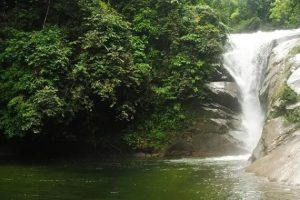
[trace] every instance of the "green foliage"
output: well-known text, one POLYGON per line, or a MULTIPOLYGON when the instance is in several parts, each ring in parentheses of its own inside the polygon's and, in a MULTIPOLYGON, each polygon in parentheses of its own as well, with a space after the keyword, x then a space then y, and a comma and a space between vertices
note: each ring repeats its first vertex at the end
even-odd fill
POLYGON ((16 30, 11 30, 11 38, 6 41, 4 50, 0 55, 0 59, 2 64, 0 78, 0 96, 1 114, 0 127, 8 136, 23 135, 27 132, 40 133, 43 123, 42 121, 44 117, 54 117, 63 114, 64 101, 61 96, 63 88, 63 84, 67 69, 71 49, 66 44, 58 27, 54 27, 49 29, 30 33, 21 32, 16 30))
MULTIPOLYGON (((99 141, 110 144, 115 137, 122 138, 117 133, 129 126, 132 133, 130 137, 145 141, 145 146, 158 149, 167 143, 169 132, 179 129, 183 120, 182 110, 176 106, 191 98, 205 99, 205 85, 216 67, 220 66, 220 58, 226 38, 226 28, 212 9, 200 1, 188 0, 183 1, 163 0, 132 0, 118 1, 84 0, 48 1, 31 0, 27 1, 5 1, 4 6, 0 11, 0 51, 0 131, 10 137, 38 136, 47 135, 53 138, 71 138, 78 141, 88 141, 96 147, 99 141), (146 123, 137 119, 146 118, 146 123), (177 105, 166 108, 166 105, 177 105)), ((136 143, 134 139, 128 139, 128 144, 136 143)))
POLYGON ((226 29, 212 9, 206 6, 189 4, 183 2, 154 0, 148 1, 138 1, 137 6, 132 9, 129 5, 135 4, 129 0, 128 1, 117 4, 120 11, 130 19, 132 19, 134 30, 138 35, 142 35, 146 46, 146 53, 154 74, 152 87, 154 92, 162 101, 171 100, 185 100, 192 97, 204 98, 204 83, 209 77, 214 70, 220 63, 219 55, 222 53, 224 43, 226 39, 226 29))
POLYGON ((22 96, 19 96, 14 98, 10 100, 5 111, 1 111, 3 112, 3 116, 1 118, 1 128, 6 131, 5 132, 8 136, 12 137, 13 136, 24 136, 28 131, 32 131, 34 133, 39 133, 41 128, 41 116, 37 111, 37 110, 34 105, 30 102, 25 100, 22 96))
POLYGON ((284 104, 285 106, 291 104, 296 103, 299 98, 298 97, 297 93, 296 93, 291 89, 287 86, 286 85, 281 95, 281 98, 283 102, 283 106, 284 104))
POLYGON ((300 108, 296 108, 291 110, 287 110, 286 107, 287 106, 296 103, 300 100, 300 97, 295 92, 290 89, 285 89, 282 96, 283 100, 283 105, 281 105, 285 107, 285 118, 290 122, 300 124, 300 108))
POLYGON ((163 148, 168 142, 175 131, 186 124, 180 118, 182 111, 175 111, 169 107, 166 110, 165 104, 177 102, 183 102, 191 98, 196 98, 201 99, 205 97, 205 92, 204 85, 214 71, 220 64, 220 59, 219 55, 223 52, 223 47, 226 40, 226 29, 212 9, 207 6, 179 1, 163 1, 159 0, 143 1, 134 1, 127 0, 117 4, 116 8, 130 20, 132 20, 134 30, 136 34, 141 35, 144 41, 148 61, 152 67, 152 71, 153 75, 150 84, 156 102, 157 102, 155 111, 142 122, 136 123, 130 128, 126 137, 126 141, 134 148, 143 149, 149 148, 155 150, 163 148))
POLYGON ((273 0, 207 0, 206 3, 216 9, 222 20, 224 22, 232 28, 234 32, 251 31, 255 31, 260 28, 262 24, 266 24, 270 22, 269 17, 269 11, 273 0))
POLYGON ((291 89, 287 86, 285 86, 282 91, 280 95, 280 104, 276 107, 275 107, 274 111, 271 112, 271 117, 274 118, 280 116, 285 116, 285 117, 288 121, 296 123, 297 122, 299 122, 300 124, 300 109, 298 108, 290 110, 287 110, 287 106, 291 105, 298 102, 300 99, 298 95, 291 89))
POLYGON ((300 20, 300 4, 299 0, 205 0, 205 3, 209 5, 216 10, 222 21, 231 28, 233 32, 248 32, 255 31, 259 29, 266 29, 285 28, 290 27, 294 28, 299 26, 300 20))
POLYGON ((240 21, 240 24, 235 27, 235 31, 239 32, 244 31, 249 31, 249 32, 258 30, 259 29, 261 25, 261 21, 260 18, 256 17, 255 17, 245 20, 240 21))
POLYGON ((286 26, 291 26, 295 27, 299 26, 300 20, 300 2, 297 0, 275 0, 270 11, 271 13, 270 18, 278 22, 280 24, 282 24, 286 26))
POLYGON ((298 42, 289 53, 289 57, 293 58, 295 56, 300 53, 300 42, 298 42))
POLYGON ((153 151, 157 151, 163 149, 166 145, 170 143, 171 140, 181 128, 188 124, 191 120, 180 104, 174 104, 156 112, 148 116, 140 122, 138 122, 127 130, 124 139, 133 149, 137 149, 142 150, 153 152, 153 151))
POLYGON ((288 121, 294 123, 298 123, 296 124, 300 125, 300 109, 298 108, 295 109, 291 111, 286 113, 286 116, 285 116, 288 121))
POLYGON ((85 31, 81 37, 79 43, 81 51, 78 56, 76 65, 72 73, 78 84, 86 86, 83 91, 87 96, 95 95, 102 101, 108 103, 110 107, 115 108, 117 112, 117 118, 124 120, 131 120, 136 111, 136 106, 140 100, 138 93, 146 87, 147 81, 149 79, 151 68, 149 64, 145 62, 145 55, 144 50, 145 46, 140 38, 132 35, 129 23, 122 19, 122 17, 106 4, 101 1, 99 6, 95 1, 91 1, 86 7, 86 0, 81 3, 86 13, 90 13, 84 19, 83 23, 85 31))

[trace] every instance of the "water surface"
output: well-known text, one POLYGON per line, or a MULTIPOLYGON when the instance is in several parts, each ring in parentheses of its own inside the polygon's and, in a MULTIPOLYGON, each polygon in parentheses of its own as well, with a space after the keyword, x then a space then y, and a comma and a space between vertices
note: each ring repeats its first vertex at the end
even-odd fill
POLYGON ((270 183, 265 180, 244 172, 244 167, 248 164, 246 159, 233 157, 225 157, 227 158, 205 159, 152 160, 127 160, 119 161, 113 160, 89 162, 68 162, 57 164, 0 164, 0 200, 17 200, 21 199, 44 200, 158 200, 173 200, 226 199, 268 199, 272 200, 277 199, 299 199, 300 193, 300 188, 281 185, 270 183))

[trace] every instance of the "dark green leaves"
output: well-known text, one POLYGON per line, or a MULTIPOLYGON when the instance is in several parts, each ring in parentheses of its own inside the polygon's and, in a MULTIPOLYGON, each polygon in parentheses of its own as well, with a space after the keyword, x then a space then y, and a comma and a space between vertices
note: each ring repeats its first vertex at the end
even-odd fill
MULTIPOLYGON (((137 134, 146 130, 150 135, 140 134, 155 141, 155 145, 165 144, 167 139, 166 135, 168 131, 178 128, 183 116, 180 104, 189 98, 205 98, 204 86, 210 75, 219 63, 223 45, 226 39, 225 28, 213 10, 194 1, 158 0, 127 0, 123 1, 113 0, 109 2, 98 0, 67 0, 65 1, 51 1, 45 25, 43 23, 47 9, 47 1, 21 1, 17 6, 14 2, 8 6, 3 14, 5 21, 0 23, 4 28, 0 33, 1 38, 0 43, 0 130, 10 137, 43 134, 59 137, 67 136, 77 140, 83 139, 95 144, 100 141, 106 141, 125 127, 144 117, 147 121, 132 127, 132 131, 137 134), (167 105, 175 105, 164 113, 160 111, 167 105)), ((130 143, 134 140, 126 140, 130 143)))

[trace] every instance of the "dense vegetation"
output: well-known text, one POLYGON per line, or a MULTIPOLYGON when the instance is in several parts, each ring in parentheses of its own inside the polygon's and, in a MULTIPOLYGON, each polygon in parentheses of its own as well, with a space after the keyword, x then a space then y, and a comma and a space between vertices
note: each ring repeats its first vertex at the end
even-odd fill
POLYGON ((123 138, 119 133, 131 124, 126 141, 130 144, 137 144, 140 132, 150 132, 143 138, 147 141, 156 138, 162 142, 164 132, 185 116, 174 114, 181 111, 181 103, 190 98, 204 98, 204 85, 214 68, 220 64, 219 59, 226 37, 225 27, 210 8, 190 1, 183 2, 154 0, 150 1, 113 1, 109 4, 98 0, 86 0, 57 2, 33 1, 6 1, 1 14, 1 39, 0 109, 1 117, 0 126, 3 133, 9 137, 48 137, 55 140, 64 139, 90 143, 95 146, 99 145, 116 146, 111 142, 123 138), (157 116, 166 118, 161 123, 157 116), (144 124, 139 132, 135 127, 140 127, 144 124), (163 117, 155 113, 163 113, 163 117))
POLYGON ((206 2, 217 10, 223 21, 227 24, 229 24, 233 31, 238 31, 236 32, 245 31, 253 31, 259 29, 263 25, 269 24, 269 9, 270 11, 272 0, 215 0, 211 1, 207 0, 206 2))
POLYGON ((272 22, 278 26, 289 26, 299 24, 300 3, 296 0, 215 0, 211 1, 203 0, 113 0, 109 1, 93 0, 67 0, 63 1, 37 0, 13 1, 1 0, 0 22, 0 134, 8 138, 25 138, 30 140, 69 141, 95 147, 119 149, 119 145, 125 142, 133 148, 145 148, 158 149, 163 147, 174 132, 190 120, 189 114, 184 111, 184 103, 193 97, 205 101, 205 84, 210 78, 215 69, 220 66, 220 56, 226 41, 227 27, 232 27, 236 30, 256 30, 263 24, 272 22))
POLYGON ((285 86, 282 90, 279 96, 280 98, 280 102, 278 102, 278 103, 271 112, 269 118, 274 118, 282 116, 285 118, 286 122, 288 122, 296 124, 298 127, 300 123, 300 110, 298 106, 296 105, 300 98, 299 95, 290 88, 289 86, 285 85, 285 86))
POLYGON ((260 29, 288 28, 298 27, 300 22, 300 2, 297 0, 204 0, 207 4, 216 9, 223 22, 230 26, 232 31, 236 32, 249 31, 254 31, 260 29))
POLYGON ((287 25, 285 26, 298 27, 300 23, 300 2, 297 0, 275 0, 271 9, 271 16, 270 14, 271 19, 275 20, 277 23, 287 25))

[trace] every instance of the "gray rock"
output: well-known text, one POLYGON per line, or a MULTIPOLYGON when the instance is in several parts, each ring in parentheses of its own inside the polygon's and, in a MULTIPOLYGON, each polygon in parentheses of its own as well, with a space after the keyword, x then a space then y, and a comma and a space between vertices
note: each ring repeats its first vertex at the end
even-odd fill
POLYGON ((228 82, 232 82, 234 81, 232 77, 229 73, 224 67, 219 67, 221 68, 216 69, 214 74, 213 75, 211 79, 211 81, 216 82, 223 81, 228 82))
POLYGON ((290 124, 286 123, 284 117, 279 117, 277 118, 268 120, 265 124, 263 130, 262 136, 257 146, 252 155, 252 160, 254 161, 263 157, 266 155, 278 146, 283 140, 288 135, 294 130, 295 130, 296 126, 294 124, 290 124))
POLYGON ((293 110, 300 107, 300 102, 298 102, 291 105, 289 105, 285 108, 288 110, 293 110))
MULTIPOLYGON (((276 118, 272 118, 271 111, 274 111, 283 101, 281 98, 281 92, 284 88, 286 84, 297 93, 300 94, 300 70, 299 70, 300 59, 299 55, 293 58, 289 58, 289 52, 296 44, 299 39, 295 39, 290 41, 285 41, 280 48, 274 48, 266 71, 266 75, 260 93, 262 102, 265 102, 265 107, 268 118, 264 126, 262 136, 256 148, 253 153, 252 158, 253 163, 247 168, 247 171, 252 172, 260 176, 264 176, 273 181, 282 182, 293 185, 300 184, 300 131, 298 125, 288 122, 282 115, 276 118)), ((300 107, 300 101, 292 105, 288 105, 286 108, 289 112, 300 107)))
POLYGON ((270 56, 268 64, 265 70, 265 77, 260 90, 260 99, 268 115, 276 100, 277 101, 282 89, 286 82, 288 76, 290 75, 292 66, 293 66, 293 62, 290 61, 294 59, 289 59, 288 55, 290 50, 297 44, 298 39, 293 39, 295 40, 285 42, 281 44, 274 48, 270 56), (280 50, 284 49, 283 52, 280 50))
POLYGON ((248 167, 246 171, 252 172, 260 176, 265 176, 271 181, 282 182, 291 185, 299 185, 300 183, 300 142, 299 130, 296 135, 290 138, 288 142, 282 144, 277 148, 264 157, 258 160, 248 167))
POLYGON ((290 76, 287 81, 288 86, 294 91, 298 94, 300 94, 300 67, 299 69, 300 63, 300 54, 297 54, 292 60, 291 58, 292 65, 291 69, 295 69, 290 76))
POLYGON ((232 82, 211 82, 207 84, 207 86, 211 93, 210 96, 212 99, 212 101, 229 108, 232 110, 237 111, 237 112, 240 111, 240 105, 238 99, 238 89, 236 83, 232 82))
POLYGON ((240 141, 230 134, 233 131, 237 131, 239 127, 240 121, 238 114, 224 106, 215 103, 211 104, 201 105, 200 102, 192 102, 189 109, 194 113, 194 124, 186 129, 180 136, 172 141, 170 147, 166 150, 165 155, 168 156, 220 156, 236 154, 245 153, 246 151, 240 141))

